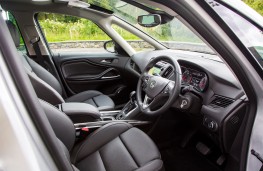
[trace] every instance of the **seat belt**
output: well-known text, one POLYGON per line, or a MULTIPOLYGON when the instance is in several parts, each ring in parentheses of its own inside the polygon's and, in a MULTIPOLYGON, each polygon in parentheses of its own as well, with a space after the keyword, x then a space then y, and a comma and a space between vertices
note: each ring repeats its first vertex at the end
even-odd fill
POLYGON ((41 53, 41 51, 39 45, 40 38, 38 37, 36 37, 32 39, 31 38, 30 42, 33 47, 34 50, 37 58, 37 62, 48 71, 49 71, 49 69, 46 64, 41 53))

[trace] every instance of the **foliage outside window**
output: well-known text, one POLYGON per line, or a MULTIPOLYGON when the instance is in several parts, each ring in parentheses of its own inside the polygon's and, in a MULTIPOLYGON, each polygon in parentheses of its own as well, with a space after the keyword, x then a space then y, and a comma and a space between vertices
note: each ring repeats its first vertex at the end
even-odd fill
POLYGON ((255 10, 260 14, 263 16, 263 1, 261 0, 244 0, 244 2, 255 10))
POLYGON ((116 32, 122 36, 124 40, 125 40, 132 46, 134 50, 139 51, 143 51, 152 50, 155 48, 147 42, 145 41, 133 34, 119 26, 114 24, 113 26, 112 24, 112 27, 116 32))
POLYGON ((103 51, 103 43, 108 40, 111 40, 110 37, 95 24, 91 21, 86 19, 73 16, 64 15, 60 14, 48 13, 38 13, 38 19, 39 23, 52 51, 58 52, 59 51, 79 51, 81 47, 81 51, 85 51, 85 49, 89 51, 92 49, 94 51, 103 51))

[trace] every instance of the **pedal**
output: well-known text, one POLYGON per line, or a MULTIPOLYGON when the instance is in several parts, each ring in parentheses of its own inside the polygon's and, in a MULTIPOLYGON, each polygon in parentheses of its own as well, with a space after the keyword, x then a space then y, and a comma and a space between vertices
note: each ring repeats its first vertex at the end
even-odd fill
POLYGON ((211 153, 211 149, 207 146, 204 144, 200 142, 198 142, 196 146, 196 149, 202 154, 206 156, 207 155, 211 153))

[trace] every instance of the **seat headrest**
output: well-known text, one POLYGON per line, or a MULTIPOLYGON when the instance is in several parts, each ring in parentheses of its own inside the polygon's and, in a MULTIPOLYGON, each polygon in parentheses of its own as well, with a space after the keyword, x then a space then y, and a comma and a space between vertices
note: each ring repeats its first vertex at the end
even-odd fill
POLYGON ((14 42, 16 47, 19 47, 20 45, 20 36, 17 28, 11 21, 7 20, 6 23, 8 27, 9 30, 14 42))

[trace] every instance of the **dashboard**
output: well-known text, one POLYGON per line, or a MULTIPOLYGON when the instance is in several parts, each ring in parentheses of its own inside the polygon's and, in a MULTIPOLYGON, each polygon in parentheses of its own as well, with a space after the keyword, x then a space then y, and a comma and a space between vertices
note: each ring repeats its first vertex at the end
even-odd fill
MULTIPOLYGON (((181 68, 182 73, 182 86, 190 85, 194 87, 195 93, 202 97, 204 105, 208 105, 211 101, 215 95, 226 98, 236 100, 240 98, 245 95, 243 90, 240 84, 236 78, 226 65, 222 62, 218 56, 214 55, 200 53, 194 52, 178 51, 174 50, 157 50, 155 51, 151 51, 138 53, 132 56, 130 63, 128 64, 128 68, 138 77, 144 70, 149 61, 156 56, 162 56, 160 55, 171 56, 176 58, 181 68)), ((171 73, 173 69, 169 63, 165 61, 161 61, 156 64, 149 72, 151 74, 157 74, 163 76, 161 77, 172 79, 171 73)))
MULTIPOLYGON (((196 90, 200 92, 204 92, 208 86, 208 77, 206 73, 199 70, 194 69, 188 66, 188 67, 181 65, 181 67, 182 75, 181 73, 182 86, 191 86, 196 90)), ((160 61, 154 65, 148 72, 148 74, 153 75, 157 75, 161 76, 165 78, 168 78, 172 76, 171 74, 173 70, 173 67, 168 63, 164 61, 160 61)))
POLYGON ((204 92, 208 86, 208 77, 206 73, 202 72, 189 68, 182 66, 181 65, 182 77, 182 84, 185 85, 189 85, 194 86, 192 87, 198 91, 203 92, 204 92))
MULTIPOLYGON (((185 86, 189 88, 189 93, 199 99, 202 107, 197 109, 195 116, 199 116, 202 120, 201 124, 206 128, 209 135, 218 144, 222 147, 224 151, 228 151, 231 146, 232 141, 242 121, 244 115, 246 104, 245 102, 246 96, 239 82, 227 66, 221 61, 219 57, 215 55, 192 52, 173 50, 155 50, 157 51, 142 52, 132 56, 130 69, 139 76, 148 64, 155 56, 168 56, 176 58, 181 68, 181 86, 183 90, 185 86)), ((150 75, 159 75, 165 78, 173 80, 173 69, 172 65, 165 61, 158 61, 148 72, 150 75)), ((180 94, 184 97, 184 92, 180 94)), ((185 113, 188 111, 180 111, 185 113)))

